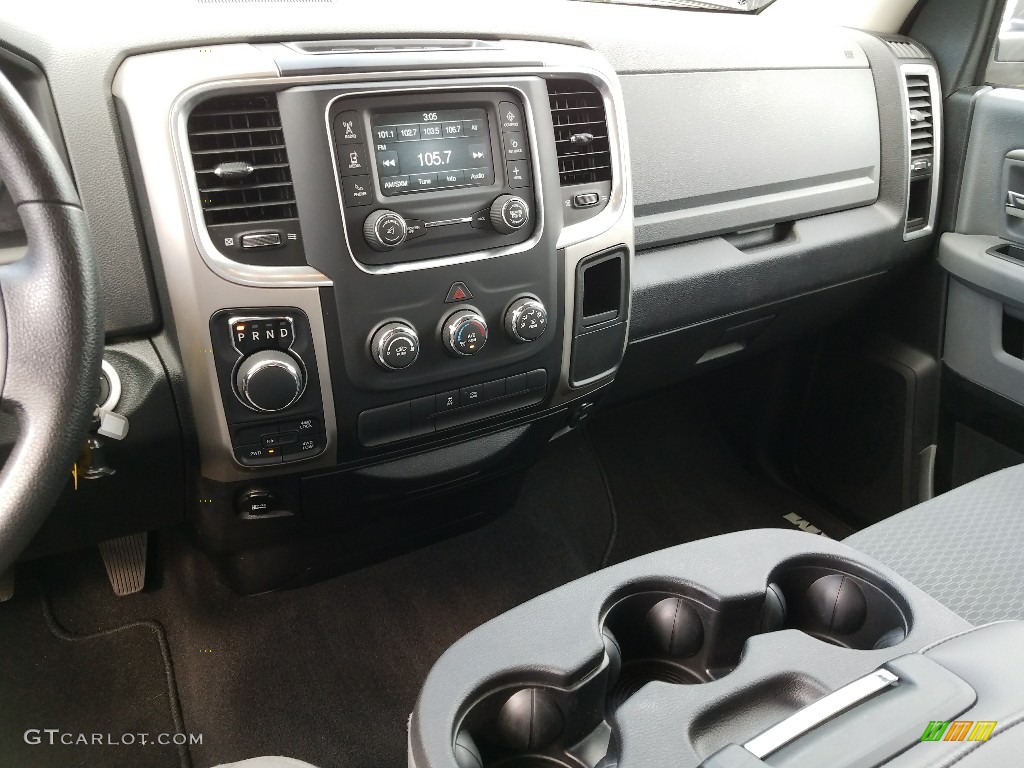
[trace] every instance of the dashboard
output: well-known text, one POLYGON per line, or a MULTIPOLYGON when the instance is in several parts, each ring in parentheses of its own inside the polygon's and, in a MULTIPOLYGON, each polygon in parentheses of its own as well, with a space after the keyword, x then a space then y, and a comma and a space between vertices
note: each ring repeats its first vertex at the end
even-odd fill
MULTIPOLYGON (((67 41, 80 66, 33 40, 33 11, 19 11, 4 43, 25 55, 18 67, 45 73, 63 144, 96 233, 107 300, 108 361, 132 421, 150 423, 162 454, 175 453, 170 475, 111 479, 122 498, 146 500, 155 510, 146 527, 186 518, 207 550, 234 558, 243 590, 273 587, 309 560, 307 544, 275 575, 246 571, 242 554, 359 520, 531 464, 539 446, 582 421, 600 403, 636 396, 770 348, 842 313, 928 247, 938 194, 941 91, 935 64, 921 47, 852 30, 816 29, 814 35, 764 19, 582 3, 547 3, 555 35, 537 35, 523 18, 452 14, 447 25, 412 5, 400 28, 381 32, 362 16, 343 31, 325 9, 255 9, 243 41, 228 17, 200 8, 140 24, 134 36, 114 29, 85 41, 60 25, 51 39, 67 41), (133 401, 132 383, 151 381, 133 401), (188 31, 202 17, 204 39, 188 31)), ((421 532, 450 524, 453 504, 438 501, 444 512, 416 515, 411 528, 421 532)), ((129 530, 141 523, 116 516, 93 535, 129 530)), ((156 456, 144 432, 132 453, 156 456)), ((109 505, 109 494, 89 490, 88 504, 109 505)), ((80 508, 84 497, 69 494, 62 508, 80 508)))

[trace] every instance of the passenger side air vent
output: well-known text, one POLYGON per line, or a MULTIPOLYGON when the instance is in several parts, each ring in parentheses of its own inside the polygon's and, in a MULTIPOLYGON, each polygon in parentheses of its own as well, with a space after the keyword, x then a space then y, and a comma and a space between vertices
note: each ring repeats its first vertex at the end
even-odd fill
POLYGON ((908 73, 904 75, 908 99, 909 113, 911 158, 933 155, 933 126, 930 81, 927 75, 908 73))
POLYGON ((548 84, 549 99, 558 161, 560 184, 564 186, 609 182, 612 178, 610 145, 603 98, 598 90, 588 82, 580 80, 550 80, 548 84))
POLYGON ((908 145, 908 186, 906 220, 904 238, 909 239, 926 235, 932 231, 937 200, 937 187, 939 154, 937 145, 941 134, 939 126, 941 103, 934 103, 932 86, 937 77, 934 67, 929 65, 905 64, 901 68, 906 98, 906 120, 908 145))
POLYGON ((276 96, 271 94, 219 96, 200 103, 190 114, 187 125, 188 136, 202 210, 207 226, 249 224, 297 218, 297 210, 276 96))

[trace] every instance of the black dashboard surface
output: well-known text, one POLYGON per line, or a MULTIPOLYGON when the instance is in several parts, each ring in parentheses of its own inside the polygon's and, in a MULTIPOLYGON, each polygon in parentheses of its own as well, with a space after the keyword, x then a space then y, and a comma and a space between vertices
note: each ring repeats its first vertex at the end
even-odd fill
MULTIPOLYGON (((5 8, 0 45, 38 63, 46 74, 77 183, 91 222, 104 280, 108 336, 149 331, 159 327, 160 315, 144 237, 146 214, 135 198, 110 83, 124 57, 141 52, 228 42, 272 42, 293 39, 446 37, 496 40, 520 38, 561 42, 590 47, 605 55, 620 74, 757 69, 780 70, 830 64, 839 32, 825 29, 813 38, 794 27, 774 24, 763 18, 574 2, 529 1, 517 5, 515 14, 498 5, 458 2, 439 5, 400 1, 389 4, 386 20, 368 8, 355 14, 335 3, 235 5, 176 0, 145 5, 111 1, 67 8, 56 16, 42 4, 18 4, 5 8)), ((637 115, 638 122, 657 118, 653 115, 637 115)))

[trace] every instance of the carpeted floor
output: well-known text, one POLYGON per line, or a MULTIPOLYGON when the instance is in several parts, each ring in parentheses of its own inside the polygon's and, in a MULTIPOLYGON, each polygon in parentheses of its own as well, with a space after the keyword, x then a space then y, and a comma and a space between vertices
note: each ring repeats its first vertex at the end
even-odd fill
POLYGON ((71 635, 56 623, 42 592, 33 580, 19 579, 15 597, 0 607, 0 724, 0 756, 4 765, 22 768, 53 768, 61 766, 188 768, 191 764, 187 747, 174 742, 184 731, 161 626, 151 621, 136 622, 86 635, 71 635))
MULTIPOLYGON (((186 731, 203 739, 189 751, 196 768, 202 768, 263 754, 288 754, 324 768, 399 768, 406 763, 405 723, 423 679, 438 656, 456 639, 485 621, 541 593, 598 569, 604 561, 616 562, 682 542, 744 528, 792 525, 781 516, 791 510, 837 537, 826 514, 745 469, 732 454, 702 403, 659 399, 599 414, 586 435, 575 433, 553 443, 530 474, 513 511, 481 529, 304 589, 240 598, 221 583, 201 553, 165 535, 162 540, 159 576, 143 594, 121 599, 112 597, 96 550, 37 563, 36 568, 60 625, 80 637, 146 619, 155 622, 84 640, 38 640, 20 591, 15 602, 0 606, 0 644, 21 647, 23 664, 39 663, 32 646, 46 652, 47 682, 36 694, 26 681, 20 692, 45 712, 64 713, 69 727, 122 731, 148 711, 132 697, 161 712, 166 709, 165 668, 154 640, 155 626, 165 628, 186 731), (48 652, 47 642, 59 648, 102 647, 108 664, 125 658, 119 673, 81 671, 95 665, 86 654, 48 652), (73 705, 55 704, 49 685, 64 680, 73 705)), ((82 768, 119 764, 98 753, 74 751, 82 768)), ((147 753, 145 761, 124 764, 163 766, 147 753)), ((3 739, 21 738, 4 724, 3 739)))
POLYGON ((481 529, 352 573, 299 590, 240 598, 218 582, 199 555, 187 549, 165 554, 170 565, 162 589, 123 600, 111 598, 97 553, 81 559, 74 568, 50 568, 46 577, 56 612, 68 627, 83 633, 139 615, 153 616, 166 627, 188 730, 203 736, 203 744, 191 749, 197 768, 264 754, 287 754, 326 768, 394 768, 405 764, 405 726, 423 678, 444 649, 472 628, 528 599, 597 569, 609 535, 609 514, 598 470, 584 441, 574 436, 555 444, 533 471, 513 511, 481 529))
POLYGON ((617 534, 609 563, 615 563, 682 543, 739 530, 768 527, 795 527, 784 515, 794 513, 837 540, 853 533, 852 529, 812 503, 745 468, 715 424, 710 411, 695 390, 680 389, 640 403, 632 404, 601 414, 590 424, 590 435, 611 488, 618 519, 617 534))

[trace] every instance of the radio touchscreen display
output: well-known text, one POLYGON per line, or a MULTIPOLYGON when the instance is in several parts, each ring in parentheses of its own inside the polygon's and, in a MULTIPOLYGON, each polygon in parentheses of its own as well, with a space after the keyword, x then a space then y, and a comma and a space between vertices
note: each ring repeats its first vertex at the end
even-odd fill
POLYGON ((490 185, 495 181, 486 110, 481 107, 381 114, 373 116, 372 125, 376 164, 382 195, 389 196, 411 192, 457 187, 490 185))

